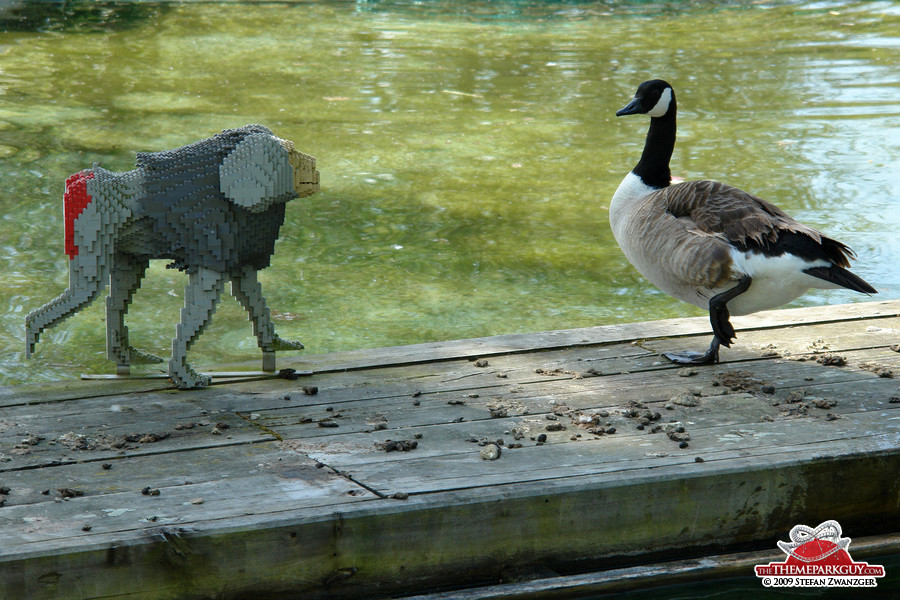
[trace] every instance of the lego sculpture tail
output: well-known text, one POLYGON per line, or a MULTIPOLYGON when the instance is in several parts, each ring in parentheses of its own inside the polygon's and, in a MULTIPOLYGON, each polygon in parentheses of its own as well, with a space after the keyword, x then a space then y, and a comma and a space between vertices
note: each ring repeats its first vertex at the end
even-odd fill
POLYGON ((261 125, 246 125, 171 151, 138 154, 136 170, 115 174, 96 166, 67 179, 65 198, 65 247, 69 260, 69 287, 62 295, 26 316, 26 357, 32 354, 41 332, 88 305, 109 282, 111 292, 107 300, 107 355, 116 362, 118 373, 127 373, 131 364, 161 362, 161 358, 131 347, 124 316, 152 258, 170 260, 169 266, 187 272, 189 281, 169 363, 169 376, 180 389, 207 385, 210 378, 197 374, 186 361, 187 351, 211 319, 226 280, 231 282, 232 293, 247 311, 263 357, 263 370, 275 370, 275 350, 302 349, 302 344, 282 339, 276 333, 256 272, 268 266, 289 200, 314 194, 320 188, 315 158, 297 151, 291 141, 283 140, 261 125))
MULTIPOLYGON (((75 174, 66 179, 64 199, 65 251, 69 258, 69 287, 59 296, 26 316, 26 357, 30 357, 42 331, 53 326, 91 303, 105 287, 109 265, 106 258, 112 251, 111 247, 119 218, 109 214, 114 209, 104 198, 94 202, 95 197, 102 196, 96 188, 98 181, 92 168, 75 174)), ((122 213, 121 218, 126 219, 130 213, 128 207, 114 207, 122 213)))

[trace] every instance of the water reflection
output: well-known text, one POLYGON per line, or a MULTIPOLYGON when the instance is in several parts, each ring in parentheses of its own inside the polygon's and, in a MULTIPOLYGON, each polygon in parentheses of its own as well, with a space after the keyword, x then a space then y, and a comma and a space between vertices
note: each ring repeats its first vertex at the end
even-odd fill
POLYGON ((30 2, 13 0, 4 3, 0 11, 0 26, 5 31, 25 31, 77 33, 98 32, 126 29, 146 21, 167 8, 165 3, 145 2, 122 3, 117 2, 67 1, 30 2))
MULTIPOLYGON (((102 301, 46 334, 34 360, 22 362, 23 315, 66 287, 60 203, 64 177, 97 161, 113 171, 130 169, 136 151, 172 148, 228 127, 259 121, 318 157, 323 192, 290 205, 272 267, 260 276, 283 335, 303 341, 311 352, 701 314, 657 292, 626 263, 607 229, 607 205, 615 187, 640 154, 645 123, 616 121, 613 114, 646 76, 666 76, 679 90, 679 139, 672 167, 681 177, 722 179, 779 203, 792 214, 848 242, 861 255, 857 271, 889 297, 900 297, 899 260, 896 174, 900 165, 900 108, 896 11, 889 2, 802 3, 472 2, 336 2, 262 4, 74 3, 46 5, 0 36, 0 174, 4 183, 0 231, 0 380, 10 383, 112 369, 106 361, 102 301)), ((166 354, 180 307, 184 278, 155 264, 129 313, 131 336, 147 350, 166 354)), ((196 349, 195 365, 256 358, 255 342, 240 306, 225 301, 196 349)), ((858 301, 850 292, 808 294, 797 305, 858 301)))

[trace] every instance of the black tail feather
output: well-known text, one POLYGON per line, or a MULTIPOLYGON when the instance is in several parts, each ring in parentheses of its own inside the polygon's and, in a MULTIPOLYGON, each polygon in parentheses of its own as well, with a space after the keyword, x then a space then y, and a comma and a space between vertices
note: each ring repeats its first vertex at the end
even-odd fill
POLYGON ((814 267, 804 269, 804 273, 852 290, 862 293, 871 294, 877 293, 877 290, 861 278, 843 267, 835 265, 814 267))

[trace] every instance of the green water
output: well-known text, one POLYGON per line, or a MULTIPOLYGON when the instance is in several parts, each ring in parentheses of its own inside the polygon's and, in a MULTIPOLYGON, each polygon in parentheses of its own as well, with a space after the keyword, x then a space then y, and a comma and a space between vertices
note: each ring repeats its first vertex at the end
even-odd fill
MULTIPOLYGON (((0 384, 75 377, 82 372, 113 372, 105 354, 103 299, 43 335, 34 358, 24 360, 24 315, 63 291, 67 282, 61 203, 64 178, 96 162, 112 170, 130 169, 136 151, 174 148, 226 128, 259 121, 318 159, 322 193, 291 203, 272 266, 260 277, 281 335, 303 341, 310 353, 703 314, 656 291, 631 268, 618 249, 608 228, 608 199, 640 154, 647 120, 613 117, 643 79, 662 76, 675 84, 681 111, 673 172, 681 177, 722 179, 776 202, 798 218, 843 240, 860 254, 856 271, 882 291, 881 298, 900 298, 900 190, 900 4, 893 2, 522 2, 486 1, 259 3, 39 3, 0 12, 0 262, 0 384)), ((186 277, 155 262, 128 315, 132 343, 147 351, 168 355, 186 277)), ((259 357, 244 311, 226 298, 190 356, 196 367, 259 357)), ((796 306, 865 300, 852 292, 809 293, 796 306)))

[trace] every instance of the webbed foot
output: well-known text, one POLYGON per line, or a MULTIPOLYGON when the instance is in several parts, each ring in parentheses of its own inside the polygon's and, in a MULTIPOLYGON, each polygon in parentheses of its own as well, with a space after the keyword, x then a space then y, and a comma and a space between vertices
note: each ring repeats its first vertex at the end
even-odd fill
POLYGON ((685 351, 678 353, 674 353, 668 352, 663 354, 664 357, 677 364, 694 365, 707 365, 719 363, 719 350, 720 342, 718 338, 714 336, 711 344, 706 353, 701 353, 693 351, 685 351))
POLYGON ((718 356, 707 353, 703 353, 691 351, 684 351, 679 353, 670 353, 672 352, 663 353, 663 356, 672 362, 677 364, 692 365, 706 365, 718 363, 718 356))

